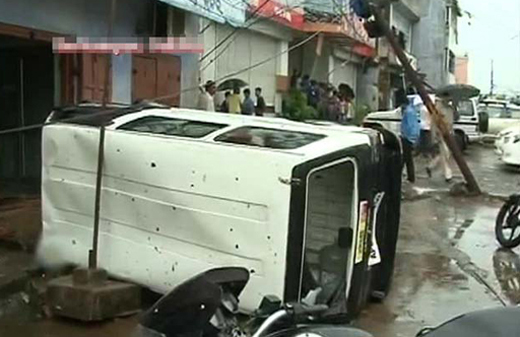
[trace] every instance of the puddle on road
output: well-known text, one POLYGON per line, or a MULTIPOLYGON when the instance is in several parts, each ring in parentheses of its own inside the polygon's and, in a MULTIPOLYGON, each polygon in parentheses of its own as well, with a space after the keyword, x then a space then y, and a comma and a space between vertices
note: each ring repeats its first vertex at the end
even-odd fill
POLYGON ((480 199, 462 199, 447 196, 443 198, 421 200, 416 202, 403 204, 398 254, 392 291, 384 303, 370 306, 359 320, 358 325, 378 336, 414 336, 422 327, 436 325, 463 313, 490 307, 502 306, 497 298, 473 273, 489 281, 495 291, 505 298, 501 286, 508 285, 509 292, 508 299, 520 297, 520 277, 515 278, 511 276, 515 267, 520 271, 520 262, 508 255, 509 263, 504 263, 505 256, 496 257, 500 272, 496 272, 492 261, 497 246, 495 242, 493 228, 495 215, 501 203, 480 199))

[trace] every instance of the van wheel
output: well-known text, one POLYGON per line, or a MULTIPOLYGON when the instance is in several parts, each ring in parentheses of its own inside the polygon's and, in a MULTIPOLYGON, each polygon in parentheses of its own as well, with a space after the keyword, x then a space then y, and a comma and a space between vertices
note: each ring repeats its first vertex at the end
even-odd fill
POLYGON ((467 148, 467 144, 465 135, 461 132, 456 132, 455 135, 455 140, 458 146, 461 151, 465 151, 467 148))

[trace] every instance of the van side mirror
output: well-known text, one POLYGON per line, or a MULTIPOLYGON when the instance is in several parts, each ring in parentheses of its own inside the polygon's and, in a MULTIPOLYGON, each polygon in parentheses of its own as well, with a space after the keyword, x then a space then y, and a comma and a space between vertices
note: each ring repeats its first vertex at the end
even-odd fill
POLYGON ((351 228, 347 227, 343 227, 339 229, 338 234, 338 246, 343 249, 350 249, 352 244, 353 235, 353 231, 351 228))

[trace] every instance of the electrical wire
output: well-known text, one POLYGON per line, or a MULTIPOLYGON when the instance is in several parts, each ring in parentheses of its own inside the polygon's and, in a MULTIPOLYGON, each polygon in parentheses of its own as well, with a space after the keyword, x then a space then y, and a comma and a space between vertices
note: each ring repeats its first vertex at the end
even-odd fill
MULTIPOLYGON (((239 27, 235 27, 233 31, 225 38, 216 45, 208 52, 203 55, 199 61, 200 63, 202 62, 217 49, 235 34, 241 28, 239 27)), ((258 7, 253 11, 251 15, 253 17, 270 2, 273 0, 266 0, 262 5, 258 7)))
MULTIPOLYGON (((251 22, 248 26, 244 27, 235 32, 232 40, 218 52, 218 54, 202 67, 201 72, 205 70, 217 60, 227 50, 236 39, 238 36, 237 32, 240 33, 240 30, 247 29, 257 23, 261 20, 268 20, 279 15, 279 13, 274 13, 274 14, 267 16, 257 16, 255 21, 251 22)), ((291 10, 300 7, 304 0, 302 0, 300 3, 293 6, 287 6, 283 8, 284 11, 291 10)))
MULTIPOLYGON (((78 116, 66 118, 56 121, 52 121, 14 128, 4 130, 0 130, 0 136, 9 134, 29 131, 42 128, 47 125, 66 122, 72 122, 89 119, 124 110, 126 108, 114 108, 100 111, 90 114, 87 116, 78 116)), ((284 54, 301 47, 310 41, 321 32, 321 30, 316 32, 300 42, 286 49, 252 65, 233 73, 222 77, 216 80, 221 81, 238 75, 260 66, 284 54)), ((183 93, 200 89, 200 86, 193 86, 179 91, 173 94, 153 98, 148 101, 158 102, 178 97, 183 93)))

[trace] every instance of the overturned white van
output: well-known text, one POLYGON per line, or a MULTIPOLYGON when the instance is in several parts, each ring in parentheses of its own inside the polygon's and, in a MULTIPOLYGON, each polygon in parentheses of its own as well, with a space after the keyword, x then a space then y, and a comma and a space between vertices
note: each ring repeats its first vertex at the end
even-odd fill
POLYGON ((398 141, 390 132, 352 127, 300 123, 274 118, 253 117, 157 107, 123 108, 111 114, 99 114, 101 106, 85 105, 54 111, 43 131, 43 229, 38 255, 41 263, 87 265, 92 239, 99 124, 106 123, 106 137, 101 206, 99 265, 114 277, 132 281, 162 293, 197 273, 218 266, 244 266, 251 272, 251 280, 240 299, 244 311, 253 311, 265 295, 275 295, 286 301, 302 300, 311 294, 318 295, 313 300, 330 305, 332 315, 356 314, 371 296, 384 296, 391 281, 399 223, 401 171, 401 155, 398 141))

